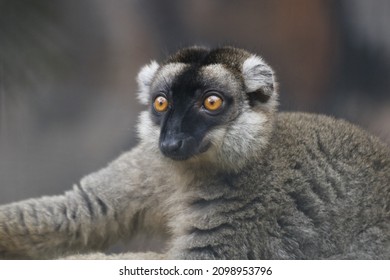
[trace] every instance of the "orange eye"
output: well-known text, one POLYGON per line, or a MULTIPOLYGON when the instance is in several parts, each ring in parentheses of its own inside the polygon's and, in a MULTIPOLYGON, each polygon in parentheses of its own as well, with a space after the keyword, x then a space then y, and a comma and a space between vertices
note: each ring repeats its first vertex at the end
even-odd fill
POLYGON ((168 101, 165 97, 161 96, 159 96, 155 99, 154 104, 154 109, 158 112, 165 112, 168 108, 168 101))
POLYGON ((215 95, 210 95, 205 99, 203 104, 206 109, 210 111, 215 111, 221 108, 223 101, 221 98, 215 95))

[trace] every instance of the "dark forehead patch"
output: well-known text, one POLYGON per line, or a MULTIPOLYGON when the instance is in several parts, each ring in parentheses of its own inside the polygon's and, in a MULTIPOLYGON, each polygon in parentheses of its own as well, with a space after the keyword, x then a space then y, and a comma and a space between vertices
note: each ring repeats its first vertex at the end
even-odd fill
POLYGON ((195 92, 195 90, 199 89, 202 85, 201 80, 199 76, 199 70, 200 66, 196 65, 192 65, 179 74, 173 81, 171 88, 173 93, 180 94, 184 92, 186 92, 186 94, 192 96, 195 92))

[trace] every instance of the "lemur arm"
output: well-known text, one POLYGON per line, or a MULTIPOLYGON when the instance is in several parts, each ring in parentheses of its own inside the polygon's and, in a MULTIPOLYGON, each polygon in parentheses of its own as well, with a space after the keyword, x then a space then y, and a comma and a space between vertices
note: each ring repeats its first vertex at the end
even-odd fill
POLYGON ((140 155, 140 150, 134 150, 122 156, 107 167, 83 179, 64 195, 27 200, 6 205, 0 207, 0 259, 39 259, 52 258, 77 253, 83 253, 91 251, 104 249, 115 242, 122 236, 129 236, 128 232, 132 232, 133 218, 137 216, 137 226, 140 227, 139 212, 146 213, 149 203, 156 203, 150 201, 153 188, 143 186, 146 176, 142 175, 146 168, 139 163, 140 155))

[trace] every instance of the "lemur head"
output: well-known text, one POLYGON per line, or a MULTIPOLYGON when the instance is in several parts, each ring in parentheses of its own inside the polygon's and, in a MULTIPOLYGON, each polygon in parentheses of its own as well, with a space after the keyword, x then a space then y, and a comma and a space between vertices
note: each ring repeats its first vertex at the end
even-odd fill
POLYGON ((259 56, 251 54, 244 50, 230 47, 211 49, 192 47, 178 51, 161 64, 154 61, 142 68, 137 77, 139 87, 138 98, 142 104, 149 106, 149 110, 141 113, 140 122, 138 127, 141 141, 147 142, 167 158, 183 163, 208 165, 208 163, 225 169, 239 170, 251 158, 266 145, 271 131, 274 112, 277 106, 277 97, 275 81, 273 71, 259 56))

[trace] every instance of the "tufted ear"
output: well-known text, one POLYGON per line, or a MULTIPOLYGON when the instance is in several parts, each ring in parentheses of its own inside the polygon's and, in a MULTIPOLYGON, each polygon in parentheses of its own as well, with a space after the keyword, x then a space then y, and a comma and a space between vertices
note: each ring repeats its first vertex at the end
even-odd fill
POLYGON ((142 105, 147 105, 149 101, 150 92, 149 94, 151 84, 154 77, 159 67, 159 64, 155 61, 151 61, 150 63, 142 67, 138 74, 137 78, 138 86, 138 99, 142 105))
POLYGON ((265 63, 263 59, 255 55, 252 55, 244 61, 242 68, 242 72, 250 105, 253 106, 258 102, 262 103, 266 103, 273 97, 275 97, 271 99, 276 99, 275 84, 274 74, 272 68, 265 63))

